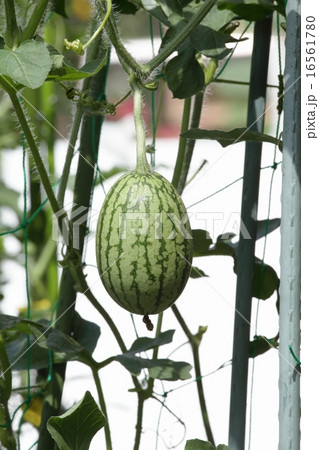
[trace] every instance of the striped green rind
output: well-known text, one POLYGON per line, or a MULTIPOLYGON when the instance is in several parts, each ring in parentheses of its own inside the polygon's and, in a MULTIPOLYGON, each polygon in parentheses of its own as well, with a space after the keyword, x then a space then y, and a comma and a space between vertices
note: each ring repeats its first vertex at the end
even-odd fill
POLYGON ((100 212, 97 229, 96 246, 97 263, 100 276, 105 288, 110 296, 121 306, 132 313, 141 314, 156 314, 166 309, 173 304, 183 291, 190 274, 193 251, 193 245, 190 226, 184 204, 172 184, 156 172, 139 173, 135 171, 123 176, 115 183, 106 197, 100 212))

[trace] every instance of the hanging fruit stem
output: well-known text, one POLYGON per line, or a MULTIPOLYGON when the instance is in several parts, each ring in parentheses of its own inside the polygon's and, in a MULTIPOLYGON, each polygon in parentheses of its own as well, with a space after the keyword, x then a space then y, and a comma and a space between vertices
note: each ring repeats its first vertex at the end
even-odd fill
POLYGON ((132 90, 133 94, 134 110, 134 119, 136 135, 136 144, 137 158, 136 171, 140 173, 150 172, 151 170, 150 166, 147 160, 146 153, 146 149, 145 132, 143 118, 142 113, 143 103, 143 99, 142 95, 141 88, 136 79, 134 73, 130 77, 130 83, 132 90))

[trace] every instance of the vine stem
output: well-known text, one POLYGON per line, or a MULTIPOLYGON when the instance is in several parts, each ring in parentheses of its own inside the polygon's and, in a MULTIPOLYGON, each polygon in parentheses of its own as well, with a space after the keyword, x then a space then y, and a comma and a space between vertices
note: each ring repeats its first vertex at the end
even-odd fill
MULTIPOLYGON (((148 386, 146 392, 145 390, 145 394, 147 398, 152 396, 153 395, 154 381, 155 381, 154 378, 149 378, 148 382, 148 386)), ((161 331, 163 320, 163 312, 161 312, 160 314, 159 312, 156 330, 156 334, 155 332, 156 337, 158 337, 161 331)), ((152 359, 154 360, 158 358, 158 354, 159 348, 158 346, 153 349, 152 359)))
MULTIPOLYGON (((87 298, 95 309, 99 312, 110 328, 123 354, 128 351, 122 337, 111 317, 104 308, 103 308, 95 297, 88 285, 84 274, 81 266, 78 266, 77 270, 72 272, 73 278, 75 282, 79 284, 80 290, 87 298)), ((104 361, 97 363, 99 369, 107 365, 113 361, 113 356, 104 361)), ((132 380, 136 390, 140 390, 141 388, 138 381, 136 377, 132 376, 132 380)))
POLYGON ((183 30, 174 37, 148 64, 140 65, 136 61, 125 48, 120 39, 118 31, 113 17, 111 16, 109 21, 106 22, 107 33, 114 47, 119 58, 127 72, 132 71, 136 74, 140 75, 142 79, 145 79, 178 48, 204 18, 210 10, 215 4, 217 0, 206 0, 203 5, 196 14, 194 14, 183 30))
MULTIPOLYGON (((138 450, 139 448, 141 438, 143 418, 144 402, 149 398, 155 398, 153 396, 154 378, 150 378, 148 382, 148 388, 144 391, 138 392, 138 407, 137 416, 136 433, 135 437, 134 450, 138 450)), ((163 321, 163 313, 159 313, 156 330, 156 337, 160 334, 163 321)), ((152 359, 157 359, 159 347, 154 347, 152 359)))
MULTIPOLYGON (((187 139, 184 137, 180 136, 177 157, 174 170, 172 181, 173 187, 177 188, 181 174, 184 159, 185 155, 185 151, 187 139)), ((183 114, 182 119, 181 130, 180 135, 181 135, 188 130, 189 122, 190 118, 191 102, 191 97, 189 97, 184 100, 183 114)))
MULTIPOLYGON (((199 125, 203 103, 204 95, 204 90, 198 92, 195 96, 192 114, 191 122, 190 122, 191 97, 184 99, 184 106, 179 145, 178 152, 173 176, 172 183, 180 195, 181 195, 186 185, 188 175, 196 140, 185 139, 182 134, 187 131, 190 123, 190 128, 197 128, 199 125)), ((207 77, 206 85, 212 81, 217 68, 217 64, 215 60, 213 60, 206 71, 205 80, 207 77)))
MULTIPOLYGON (((180 195, 182 193, 185 187, 187 179, 195 145, 196 140, 186 139, 184 154, 184 156, 180 173, 180 176, 178 180, 177 190, 180 195)), ((199 91, 195 96, 191 122, 190 127, 193 128, 197 128, 199 125, 203 103, 204 91, 199 91)))
POLYGON ((106 405, 103 392, 100 378, 98 374, 98 369, 91 367, 92 372, 94 380, 98 395, 100 407, 106 419, 106 423, 104 427, 105 438, 106 442, 106 446, 107 450, 112 450, 111 432, 110 429, 107 412, 106 405))
POLYGON ((143 393, 139 392, 138 395, 138 411, 137 415, 136 432, 134 446, 134 450, 138 450, 140 445, 141 436, 142 430, 142 426, 143 412, 145 399, 146 399, 143 393))
POLYGON ((140 173, 148 172, 151 170, 146 156, 146 149, 145 132, 142 113, 143 103, 143 99, 140 85, 138 83, 134 74, 130 75, 130 83, 132 90, 133 94, 134 106, 134 120, 136 135, 136 146, 137 156, 136 171, 140 173))
POLYGON ((204 426, 208 440, 212 443, 215 449, 215 443, 212 431, 209 420, 204 391, 202 380, 202 376, 200 364, 199 349, 200 341, 197 336, 192 334, 180 312, 175 304, 171 307, 174 314, 180 325, 187 337, 191 345, 193 355, 197 389, 204 426))
POLYGON ((13 49, 18 45, 20 36, 20 31, 17 23, 14 2, 11 0, 5 0, 4 3, 5 5, 6 23, 5 39, 7 44, 11 46, 13 49))
POLYGON ((60 205, 64 205, 64 198, 67 186, 67 182, 68 182, 71 165, 73 159, 75 146, 79 131, 83 115, 83 106, 78 102, 76 111, 73 122, 71 133, 68 145, 65 161, 63 168, 62 174, 60 180, 58 193, 57 198, 60 205))
POLYGON ((146 77, 157 67, 169 57, 186 39, 190 34, 204 18, 210 10, 213 7, 217 0, 206 0, 203 5, 196 14, 194 14, 190 20, 184 28, 177 34, 175 38, 162 49, 159 54, 154 57, 148 64, 142 66, 142 74, 146 77))
MULTIPOLYGON (((75 146, 78 136, 79 131, 83 116, 84 108, 82 104, 78 102, 73 122, 65 161, 59 185, 58 200, 59 204, 64 205, 64 198, 68 180, 69 178, 70 169, 74 154, 75 146)), ((90 53, 87 57, 87 61, 92 60, 97 58, 98 52, 99 47, 98 42, 90 48, 90 53)), ((83 83, 82 92, 84 92, 89 89, 90 85, 90 78, 86 78, 83 83)), ((107 51, 110 51, 109 47, 107 51)))
POLYGON ((30 39, 34 36, 36 30, 43 16, 45 10, 49 2, 49 0, 39 0, 36 4, 36 5, 31 16, 27 25, 23 31, 21 40, 24 41, 30 39))
POLYGON ((127 351, 127 349, 121 335, 112 319, 104 308, 100 304, 90 289, 86 281, 86 279, 81 267, 79 267, 74 277, 75 281, 80 285, 80 291, 84 294, 95 309, 99 312, 106 322, 112 331, 117 341, 120 348, 123 353, 127 351))
POLYGON ((204 390, 202 379, 199 352, 199 348, 198 344, 191 343, 192 347, 194 363, 194 367, 196 376, 196 383, 198 394, 201 411, 204 426, 207 438, 215 447, 214 439, 209 419, 204 390))
MULTIPOLYGON (((156 330, 156 332, 155 334, 157 338, 160 335, 163 322, 163 312, 162 312, 158 314, 158 318, 156 330)), ((159 348, 158 346, 153 349, 153 354, 152 359, 157 359, 158 355, 159 348)))
MULTIPOLYGON (((245 82, 247 81, 232 80, 219 78, 215 78, 214 81, 216 83, 228 84, 232 84, 246 86, 250 86, 250 82, 249 81, 245 82)), ((267 83, 267 88, 270 88, 279 89, 279 86, 277 85, 267 83)))
POLYGON ((123 65, 123 67, 128 73, 130 69, 135 73, 141 73, 141 67, 128 51, 126 49, 120 39, 119 34, 113 15, 111 15, 110 20, 107 21, 106 26, 107 34, 111 42, 114 47, 119 59, 123 65))
POLYGON ((101 23, 100 25, 91 37, 83 46, 83 50, 89 46, 100 33, 107 22, 110 16, 112 9, 112 1, 110 0, 106 0, 107 2, 107 11, 104 18, 101 23))
POLYGON ((11 84, 4 76, 0 75, 0 83, 6 91, 10 98, 18 118, 33 157, 41 179, 44 188, 51 206, 54 213, 57 213, 61 209, 53 191, 47 172, 40 154, 36 143, 29 126, 24 112, 15 90, 11 84))

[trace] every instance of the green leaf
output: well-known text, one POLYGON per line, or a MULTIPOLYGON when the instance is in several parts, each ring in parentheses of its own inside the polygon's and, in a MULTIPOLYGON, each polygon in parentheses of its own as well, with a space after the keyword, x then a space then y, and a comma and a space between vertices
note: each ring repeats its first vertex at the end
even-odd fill
POLYGON ((47 328, 44 323, 40 323, 25 319, 15 316, 0 314, 0 330, 13 330, 18 331, 29 334, 33 334, 33 329, 30 327, 36 328, 44 333, 47 328))
POLYGON ((265 300, 271 297, 274 292, 279 288, 279 284, 280 282, 276 272, 272 267, 258 259, 259 258, 255 258, 254 272, 253 287, 253 291, 252 295, 256 298, 260 299, 265 300))
POLYGON ((208 232, 208 231, 200 229, 193 229, 192 232, 194 249, 194 253, 202 253, 208 251, 209 247, 213 244, 213 242, 208 232))
POLYGON ((237 42, 237 40, 227 34, 213 30, 211 27, 200 25, 195 30, 191 35, 190 38, 192 44, 195 49, 206 56, 217 59, 222 59, 226 57, 231 51, 231 49, 228 49, 225 44, 228 43, 237 42))
POLYGON ((100 333, 99 327, 91 322, 86 321, 79 316, 75 316, 75 332, 74 336, 78 341, 67 335, 55 328, 50 327, 49 322, 43 320, 36 322, 18 317, 0 314, 0 330, 12 330, 30 335, 28 340, 24 334, 17 335, 16 339, 8 343, 6 347, 10 363, 14 365, 14 370, 23 370, 27 368, 27 359, 28 357, 32 368, 38 368, 48 367, 49 356, 48 350, 55 352, 54 357, 56 363, 68 360, 78 360, 89 365, 90 361, 90 356, 94 349, 100 333), (29 344, 29 353, 26 352, 29 344))
POLYGON ((217 446, 216 450, 231 450, 230 447, 226 446, 228 445, 221 444, 217 446))
POLYGON ((87 350, 70 336, 68 336, 59 330, 54 328, 50 330, 48 336, 42 335, 38 337, 37 344, 45 349, 50 350, 56 354, 60 355, 66 360, 71 361, 76 360, 81 362, 90 366, 92 365, 92 358, 88 350, 87 350))
POLYGON ((150 360, 143 358, 138 357, 133 354, 127 353, 122 354, 124 355, 118 355, 113 359, 121 364, 133 375, 138 376, 141 372, 141 370, 147 366, 150 360))
POLYGON ((159 3, 155 0, 141 0, 143 7, 149 14, 153 16, 165 25, 170 27, 170 23, 163 11, 158 4, 159 3))
POLYGON ((269 234, 280 226, 281 221, 279 217, 274 219, 269 219, 261 220, 257 222, 257 226, 256 239, 259 239, 264 237, 269 234))
MULTIPOLYGON (((226 26, 234 19, 235 15, 232 11, 226 10, 220 10, 215 2, 215 4, 210 10, 202 21, 200 25, 208 26, 216 30, 221 30, 226 26)), ((193 4, 190 5, 183 8, 184 14, 185 19, 191 20, 192 16, 197 12, 193 4)))
MULTIPOLYGON (((237 275, 237 258, 238 242, 233 243, 232 239, 236 235, 233 233, 229 233, 218 236, 216 243, 212 246, 212 241, 208 233, 204 230, 192 230, 194 242, 194 257, 215 255, 232 256, 234 260, 234 271, 237 275)), ((265 300, 271 297, 274 292, 279 288, 279 279, 275 270, 270 266, 257 258, 255 258, 252 294, 255 298, 265 300)), ((257 240, 265 235, 265 225, 267 221, 259 221, 257 227, 257 240)), ((273 219, 268 221, 268 233, 276 229, 280 223, 280 219, 273 219)))
POLYGON ((217 239, 216 244, 210 249, 210 253, 211 255, 222 256, 230 256, 234 258, 236 257, 236 252, 238 244, 234 243, 230 240, 236 235, 233 233, 229 233, 226 238, 217 239))
POLYGON ((278 348, 279 344, 278 343, 278 336, 277 336, 273 338, 269 339, 264 336, 258 335, 260 336, 255 336, 253 341, 250 341, 249 346, 249 357, 253 358, 263 354, 269 350, 273 348, 278 348))
POLYGON ((113 2, 112 3, 114 8, 118 13, 123 14, 136 14, 136 13, 139 9, 139 8, 133 0, 132 2, 129 0, 113 0, 113 2))
MULTIPOLYGON (((254 271, 252 291, 252 296, 258 299, 265 300, 271 297, 274 292, 279 288, 280 281, 275 270, 273 268, 256 257, 255 256, 254 271)), ((237 265, 237 255, 234 259, 234 272, 236 275, 238 270, 237 265)))
POLYGON ((11 330, 32 335, 36 338, 40 338, 42 346, 51 350, 65 353, 76 354, 85 349, 90 353, 93 353, 98 339, 100 335, 100 328, 94 323, 84 320, 77 312, 74 317, 74 339, 57 329, 52 327, 48 321, 43 319, 37 322, 19 317, 2 314, 0 314, 0 330, 11 330), (47 344, 43 343, 48 340, 47 344))
MULTIPOLYGON (((194 257, 216 255, 231 256, 234 260, 234 271, 237 275, 237 254, 239 241, 234 243, 231 241, 235 236, 234 232, 218 236, 215 244, 212 244, 212 240, 206 230, 197 229, 192 231, 194 246, 194 257)), ((259 259, 255 257, 253 282, 252 291, 252 296, 259 299, 265 300, 271 297, 276 290, 278 290, 280 281, 275 270, 270 266, 259 259)), ((280 223, 279 217, 274 219, 258 221, 257 226, 257 234, 256 239, 258 239, 273 231, 279 227, 280 223)), ((198 270, 201 272, 199 269, 195 269, 195 273, 198 270)))
MULTIPOLYGON (((232 243, 230 240, 226 239, 225 240, 221 240, 214 245, 210 250, 209 253, 210 255, 223 256, 230 256, 234 258, 236 257, 236 247, 237 247, 236 243, 232 243)), ((205 255, 200 255, 203 256, 205 255)))
POLYGON ((224 28, 234 19, 235 15, 232 11, 228 10, 222 10, 218 8, 217 4, 215 4, 208 13, 205 17, 201 23, 201 25, 207 26, 210 27, 215 30, 220 30, 224 28))
POLYGON ((6 345, 6 349, 10 363, 14 370, 26 370, 28 367, 38 369, 49 367, 49 349, 55 352, 54 357, 54 362, 59 363, 76 358, 80 359, 79 354, 84 351, 83 347, 78 344, 74 340, 55 329, 51 328, 49 322, 45 320, 37 322, 12 316, 0 315, 0 330, 10 330, 19 332, 6 345))
POLYGON ((119 362, 132 374, 136 376, 139 375, 142 369, 147 368, 151 377, 161 379, 174 381, 178 379, 187 379, 191 377, 189 373, 191 367, 188 363, 182 362, 177 362, 167 359, 154 359, 152 360, 136 356, 135 353, 140 353, 165 344, 172 342, 173 337, 175 330, 167 330, 167 331, 160 333, 158 337, 154 338, 146 338, 148 337, 139 338, 134 342, 128 351, 121 355, 118 355, 113 359, 119 362))
POLYGON ((54 351, 75 355, 82 351, 83 347, 77 343, 74 339, 66 335, 57 329, 51 327, 48 321, 40 320, 42 321, 37 322, 17 317, 0 314, 0 330, 5 330, 10 329, 31 335, 37 340, 37 344, 42 347, 54 351))
POLYGON ((93 398, 91 394, 87 391, 84 396, 84 397, 65 413, 60 416, 53 416, 48 420, 47 425, 48 430, 61 450, 88 450, 92 439, 99 429, 101 429, 106 423, 106 419, 93 398))
POLYGON ((31 40, 23 42, 16 50, 0 50, 0 73, 8 76, 13 80, 27 87, 34 89, 39 87, 44 83, 52 65, 52 63, 49 52, 44 43, 42 42, 31 40))
POLYGON ((106 62, 107 55, 106 52, 104 57, 100 59, 90 61, 83 66, 79 69, 75 68, 58 50, 51 45, 44 41, 39 37, 37 37, 38 42, 42 42, 47 48, 49 52, 52 64, 51 69, 47 77, 47 80, 54 81, 74 81, 90 77, 97 73, 104 66, 106 62))
POLYGON ((175 330, 167 330, 167 331, 160 333, 158 337, 154 338, 150 338, 146 337, 139 338, 134 341, 131 347, 127 353, 134 353, 132 354, 143 352, 156 347, 167 344, 172 342, 174 333, 175 333, 175 330))
POLYGON ((158 2, 163 12, 168 19, 171 24, 173 25, 177 23, 181 20, 183 19, 183 10, 179 1, 177 0, 171 0, 167 1, 163 0, 158 0, 158 2))
POLYGON ((167 83, 169 88, 173 92, 173 97, 182 99, 190 97, 204 88, 205 82, 204 72, 195 57, 195 52, 191 48, 184 51, 173 58, 167 63, 165 71, 167 83))
POLYGON ((53 10, 56 14, 60 15, 65 18, 69 18, 68 17, 65 11, 65 0, 53 0, 52 2, 53 10))
POLYGON ((194 246, 194 257, 215 255, 232 256, 234 257, 236 254, 234 248, 235 244, 232 243, 231 240, 235 235, 234 233, 228 233, 226 238, 226 235, 219 236, 217 239, 216 244, 212 245, 212 240, 206 230, 192 230, 194 246))
POLYGON ((67 354, 70 359, 77 356, 83 351, 83 347, 75 341, 72 337, 68 336, 57 329, 53 328, 49 332, 48 336, 43 335, 38 337, 38 345, 54 352, 67 354))
MULTIPOLYGON (((16 371, 31 369, 38 369, 48 368, 50 363, 49 353, 48 350, 37 345, 33 336, 29 336, 29 341, 26 335, 20 333, 16 339, 6 344, 6 349, 12 370, 18 370, 16 371)), ((67 361, 65 355, 54 353, 53 360, 54 364, 62 363, 67 361)))
MULTIPOLYGON (((279 227, 281 222, 280 218, 276 218, 272 219, 268 219, 262 220, 257 221, 256 241, 257 240, 264 237, 268 235, 279 227)), ((216 244, 223 243, 227 244, 232 246, 231 247, 237 251, 238 245, 239 245, 239 241, 233 243, 232 240, 236 235, 233 233, 225 233, 217 237, 216 244)))
POLYGON ((185 447, 185 450, 214 450, 214 446, 209 442, 208 441, 204 441, 197 439, 187 440, 185 447))
POLYGON ((203 277, 208 277, 208 276, 205 272, 200 269, 196 267, 192 266, 191 270, 190 277, 195 279, 203 277))
POLYGON ((181 3, 179 0, 157 0, 157 1, 160 5, 161 8, 167 17, 174 14, 178 15, 182 17, 183 13, 183 11, 181 3))
MULTIPOLYGON (((194 249, 194 257, 199 256, 220 255, 236 257, 239 241, 233 243, 232 240, 236 235, 233 233, 225 233, 217 237, 215 245, 213 242, 209 234, 206 230, 196 229, 192 230, 194 249)), ((261 220, 257 222, 257 227, 256 238, 257 240, 264 237, 269 234, 280 226, 280 218, 271 219, 261 220)))
MULTIPOLYGON (((0 314, 0 330, 11 330, 11 332, 16 331, 16 334, 10 334, 11 339, 6 345, 6 351, 13 370, 25 370, 29 367, 30 368, 39 369, 49 367, 49 354, 47 350, 39 346, 36 342, 36 335, 44 334, 48 330, 50 323, 46 320, 42 319, 41 321, 37 322, 32 321, 18 317, 0 314)), ((54 363, 66 362, 66 358, 62 355, 54 354, 54 363)))
POLYGON ((153 378, 171 381, 175 381, 179 379, 183 380, 191 378, 190 371, 193 367, 191 365, 185 362, 178 362, 167 359, 154 359, 152 360, 138 357, 133 354, 126 353, 116 356, 114 359, 122 364, 132 375, 137 376, 140 374, 142 369, 147 368, 149 371, 149 375, 153 378))
POLYGON ((283 142, 272 136, 245 128, 238 128, 228 131, 213 130, 195 129, 191 129, 181 135, 183 137, 191 139, 203 139, 216 140, 224 147, 240 142, 246 141, 253 142, 265 142, 269 143, 282 145, 283 142))
POLYGON ((101 333, 100 328, 97 324, 91 322, 84 319, 75 311, 73 322, 73 331, 74 333, 73 337, 76 341, 79 344, 85 349, 92 355, 93 351, 94 351, 101 333))
POLYGON ((165 380, 169 381, 184 380, 190 379, 191 377, 190 371, 193 367, 189 364, 184 362, 178 362, 167 359, 153 360, 153 363, 151 367, 149 367, 149 374, 151 378, 165 380))
POLYGON ((255 21, 260 20, 268 16, 271 12, 276 10, 282 14, 283 12, 281 5, 275 5, 267 0, 233 0, 229 1, 219 0, 217 3, 218 8, 222 10, 225 9, 229 10, 236 14, 239 18, 244 19, 248 21, 255 21))
POLYGON ((69 62, 65 58, 61 58, 62 54, 53 56, 54 66, 48 75, 47 80, 54 81, 74 81, 87 78, 92 76, 99 72, 104 65, 106 61, 106 56, 101 59, 90 61, 83 66, 79 69, 77 69, 69 62))
MULTIPOLYGON (((177 24, 170 26, 166 32, 162 40, 160 51, 166 46, 180 34, 185 26, 187 25, 187 21, 185 20, 180 20, 177 24)), ((183 51, 192 50, 192 46, 189 38, 185 38, 187 39, 177 48, 178 53, 182 53, 183 51)))

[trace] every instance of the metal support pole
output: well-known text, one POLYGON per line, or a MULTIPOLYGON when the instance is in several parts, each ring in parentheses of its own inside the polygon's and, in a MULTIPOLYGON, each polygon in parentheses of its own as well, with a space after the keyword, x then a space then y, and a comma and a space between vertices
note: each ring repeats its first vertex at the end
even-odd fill
MULTIPOLYGON (((255 246, 257 223, 258 200, 262 144, 258 142, 246 142, 241 214, 241 219, 251 238, 246 238, 241 231, 238 250, 237 266, 236 311, 235 315, 232 366, 231 395, 229 425, 229 447, 233 450, 244 450, 245 442, 247 389, 250 331, 252 292, 255 256, 255 246)), ((268 63, 272 20, 271 16, 256 22, 254 32, 254 42, 251 65, 250 87, 248 105, 247 128, 261 132, 263 131, 265 104, 266 98, 268 63)))
POLYGON ((300 367, 298 363, 300 352, 300 313, 301 241, 300 237, 301 229, 301 194, 300 189, 301 133, 300 127, 301 113, 301 107, 300 76, 301 72, 300 43, 301 30, 300 9, 300 0, 288 0, 286 12, 287 20, 286 43, 284 114, 282 181, 281 255, 280 260, 281 269, 280 296, 280 334, 279 357, 279 450, 300 450, 300 367))

